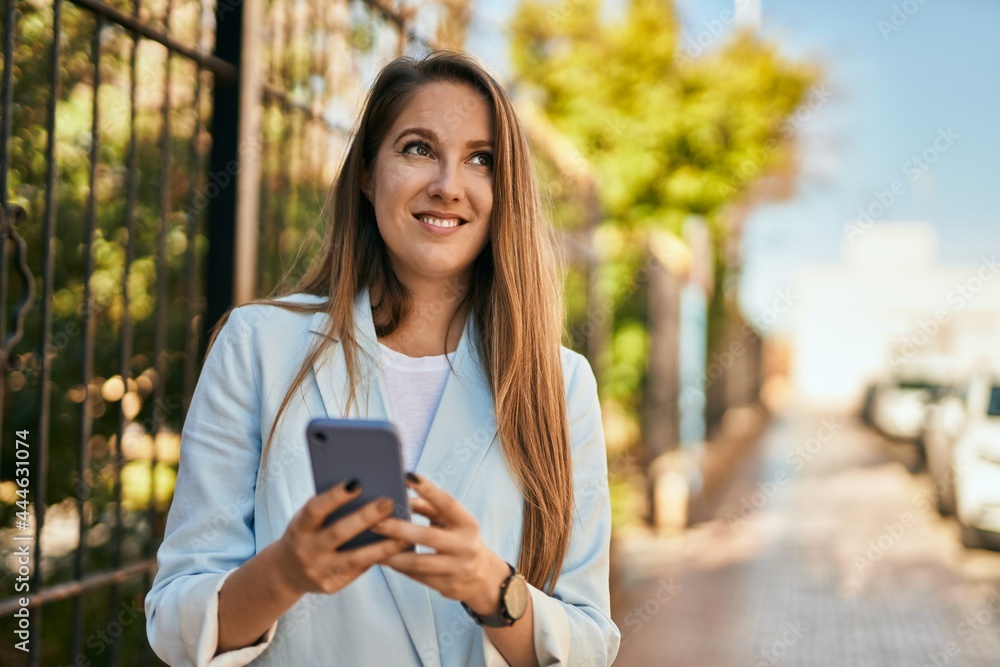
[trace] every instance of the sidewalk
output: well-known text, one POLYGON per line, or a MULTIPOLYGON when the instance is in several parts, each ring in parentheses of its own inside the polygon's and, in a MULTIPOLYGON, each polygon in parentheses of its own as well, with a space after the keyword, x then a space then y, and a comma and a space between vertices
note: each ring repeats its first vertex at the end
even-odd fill
POLYGON ((748 665, 911 667, 953 665, 977 667, 1000 664, 1000 553, 964 550, 958 543, 956 525, 935 515, 920 499, 924 481, 908 473, 895 449, 847 418, 822 418, 791 414, 775 419, 716 505, 715 517, 673 537, 658 537, 643 531, 617 536, 623 593, 614 614, 624 637, 616 666, 722 667, 748 665))

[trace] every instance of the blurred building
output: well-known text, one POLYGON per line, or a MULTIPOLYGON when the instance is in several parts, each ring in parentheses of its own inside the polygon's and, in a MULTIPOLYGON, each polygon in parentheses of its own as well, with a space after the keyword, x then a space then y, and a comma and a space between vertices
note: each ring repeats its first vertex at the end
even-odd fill
POLYGON ((937 240, 933 227, 926 223, 890 223, 850 228, 842 264, 809 268, 798 277, 796 293, 799 297, 792 335, 792 380, 795 397, 803 404, 834 408, 849 408, 859 404, 865 384, 877 375, 888 372, 915 358, 944 355, 962 370, 986 359, 1000 359, 1000 253, 985 252, 975 263, 959 266, 941 266, 936 260, 937 240))

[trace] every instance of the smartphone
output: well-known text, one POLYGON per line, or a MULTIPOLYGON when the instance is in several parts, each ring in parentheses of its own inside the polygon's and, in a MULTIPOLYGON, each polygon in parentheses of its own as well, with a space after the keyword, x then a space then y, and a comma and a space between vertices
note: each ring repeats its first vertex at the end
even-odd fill
MULTIPOLYGON (((393 516, 405 520, 411 520, 404 477, 399 432, 393 424, 386 421, 332 419, 312 419, 308 424, 306 433, 316 492, 321 493, 350 479, 358 479, 361 485, 361 493, 345 505, 331 513, 324 521, 325 526, 352 513, 376 498, 385 497, 393 498, 395 505, 393 516)), ((338 551, 350 550, 388 538, 367 530, 339 547, 338 551)))

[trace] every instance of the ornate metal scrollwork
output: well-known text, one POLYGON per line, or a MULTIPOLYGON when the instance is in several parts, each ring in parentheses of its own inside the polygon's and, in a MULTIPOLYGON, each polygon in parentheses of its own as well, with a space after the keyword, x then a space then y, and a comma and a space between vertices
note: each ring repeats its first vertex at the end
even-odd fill
MULTIPOLYGON (((0 361, 5 373, 18 370, 20 365, 17 357, 11 357, 10 352, 13 347, 24 335, 24 321, 33 304, 35 290, 34 277, 27 263, 27 248, 25 240, 18 233, 14 223, 27 219, 26 210, 19 204, 9 204, 5 207, 0 207, 0 241, 3 245, 2 252, 7 253, 7 239, 13 241, 14 249, 14 267, 19 275, 24 286, 24 292, 14 311, 14 320, 12 330, 4 336, 0 350, 0 361)), ((5 275, 0 280, 5 293, 8 287, 5 275)), ((7 313, 3 313, 3 317, 7 318, 7 313)))

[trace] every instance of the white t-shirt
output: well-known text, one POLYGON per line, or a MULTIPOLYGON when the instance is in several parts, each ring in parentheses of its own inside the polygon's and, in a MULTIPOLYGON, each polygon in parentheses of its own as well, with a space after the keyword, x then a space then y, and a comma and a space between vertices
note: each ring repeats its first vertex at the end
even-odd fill
POLYGON ((433 418, 440 402, 450 369, 447 355, 420 357, 410 357, 386 346, 379 342, 380 362, 394 423, 400 431, 404 466, 406 470, 414 470, 426 440, 433 418))

